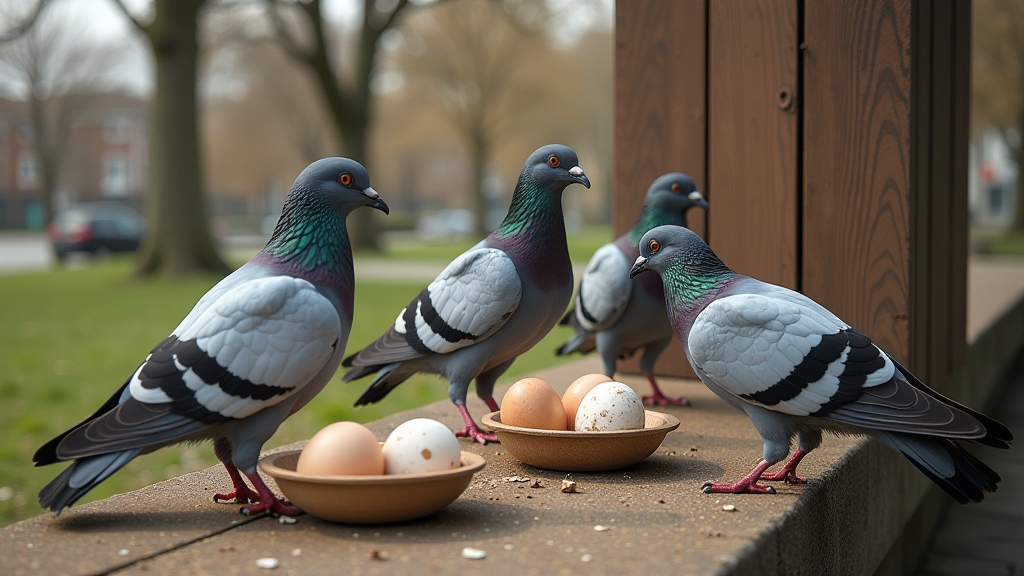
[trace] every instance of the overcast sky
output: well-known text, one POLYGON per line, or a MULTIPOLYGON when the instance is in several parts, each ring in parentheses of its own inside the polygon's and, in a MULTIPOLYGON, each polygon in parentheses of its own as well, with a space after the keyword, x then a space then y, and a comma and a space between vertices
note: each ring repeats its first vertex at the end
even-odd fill
MULTIPOLYGON (((123 46, 125 60, 111 75, 114 87, 143 97, 151 90, 153 81, 149 50, 140 34, 114 5, 114 0, 55 0, 48 9, 75 22, 83 37, 98 43, 113 43, 123 46)), ((609 24, 613 0, 597 0, 603 14, 596 13, 593 9, 574 10, 575 0, 549 0, 554 6, 571 8, 561 12, 567 21, 562 23, 566 41, 573 41, 574 31, 576 36, 595 24, 609 24)), ((361 16, 362 0, 325 0, 324 13, 328 20, 357 26, 361 16)), ((24 0, 0 0, 4 20, 24 13, 35 3, 24 0)), ((17 98, 26 97, 25 90, 0 70, 0 95, 17 98)), ((150 4, 150 0, 125 0, 133 13, 143 18, 150 4)))

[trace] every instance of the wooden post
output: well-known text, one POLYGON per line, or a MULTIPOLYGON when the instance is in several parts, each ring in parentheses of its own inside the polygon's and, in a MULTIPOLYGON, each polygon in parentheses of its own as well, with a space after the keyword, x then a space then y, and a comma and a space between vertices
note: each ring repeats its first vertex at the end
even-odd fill
MULTIPOLYGON (((706 234, 717 253, 736 271, 803 291, 864 332, 934 385, 939 383, 966 359, 967 125, 969 83, 970 0, 866 0, 860 3, 837 0, 716 0, 712 1, 618 0, 616 8, 616 233, 631 227, 648 183, 662 173, 679 169, 694 176, 712 205, 706 234), (695 136, 704 128, 703 146, 694 150, 695 136), (675 38, 685 38, 685 50, 673 50, 675 38)), ((683 375, 681 351, 667 350, 659 372, 683 375)))

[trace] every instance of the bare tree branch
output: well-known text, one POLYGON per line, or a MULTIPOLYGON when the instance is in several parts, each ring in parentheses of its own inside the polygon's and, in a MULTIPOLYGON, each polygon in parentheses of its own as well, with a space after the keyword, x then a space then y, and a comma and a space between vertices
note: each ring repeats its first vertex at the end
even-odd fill
POLYGON ((22 37, 28 30, 32 28, 35 23, 43 12, 51 2, 51 0, 40 0, 34 9, 24 21, 5 34, 0 35, 0 44, 2 44, 16 40, 22 37))
POLYGON ((113 3, 126 18, 138 29, 148 35, 150 35, 150 26, 140 21, 131 13, 123 2, 123 0, 112 0, 113 3))
POLYGON ((301 62, 311 65, 314 63, 315 56, 312 50, 305 50, 301 48, 298 42, 288 30, 278 10, 280 3, 278 0, 266 0, 268 16, 274 27, 278 43, 291 57, 301 62))

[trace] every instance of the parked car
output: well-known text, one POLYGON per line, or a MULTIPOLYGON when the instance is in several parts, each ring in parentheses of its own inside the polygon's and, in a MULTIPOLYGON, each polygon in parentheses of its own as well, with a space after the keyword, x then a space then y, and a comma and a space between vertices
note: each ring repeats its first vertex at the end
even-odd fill
POLYGON ((144 220, 136 211, 127 206, 114 202, 97 202, 79 204, 56 213, 48 231, 57 259, 63 261, 70 252, 88 252, 94 256, 103 256, 118 252, 132 252, 136 250, 141 239, 144 228, 144 220))

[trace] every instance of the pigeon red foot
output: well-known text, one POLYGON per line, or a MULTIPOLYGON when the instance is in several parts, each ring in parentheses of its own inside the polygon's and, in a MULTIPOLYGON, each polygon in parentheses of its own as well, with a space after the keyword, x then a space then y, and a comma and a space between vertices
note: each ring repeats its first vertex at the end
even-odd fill
POLYGON ((784 481, 789 484, 804 484, 808 481, 803 477, 796 475, 795 471, 797 466, 807 453, 799 449, 794 452, 790 460, 785 463, 781 469, 773 473, 765 472, 761 475, 761 480, 770 481, 784 481))
POLYGON ((287 516, 297 516, 305 513, 298 508, 285 503, 285 501, 276 497, 273 493, 266 485, 258 473, 245 474, 250 480, 257 490, 259 503, 252 506, 243 507, 240 511, 243 515, 250 516, 255 516, 268 511, 271 515, 287 516))
POLYGON ((690 406, 691 404, 689 400, 685 398, 673 398, 665 396, 660 389, 656 381, 652 372, 648 371, 645 374, 653 390, 652 395, 645 396, 641 397, 644 404, 652 406, 661 406, 661 407, 674 405, 683 406, 690 406))
POLYGON ((749 474, 739 481, 734 483, 721 483, 705 482, 702 486, 702 491, 707 494, 718 493, 733 493, 776 494, 775 488, 757 483, 767 469, 771 464, 763 459, 749 474))
POLYGON ((459 404, 457 406, 463 418, 465 425, 465 429, 454 432, 456 437, 468 437, 484 445, 490 442, 499 442, 495 433, 486 433, 480 430, 477 426, 465 405, 459 404))
POLYGON ((233 464, 226 462, 223 464, 227 470, 232 482, 234 488, 231 492, 225 493, 215 493, 213 497, 214 502, 227 501, 233 501, 239 504, 247 504, 251 502, 259 502, 259 495, 247 486, 237 469, 233 464))

